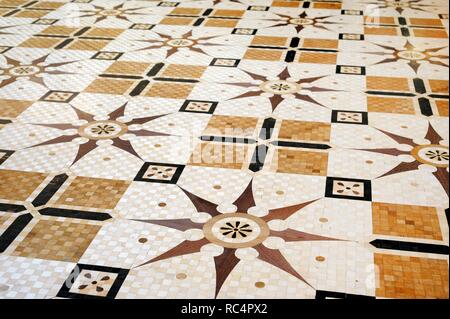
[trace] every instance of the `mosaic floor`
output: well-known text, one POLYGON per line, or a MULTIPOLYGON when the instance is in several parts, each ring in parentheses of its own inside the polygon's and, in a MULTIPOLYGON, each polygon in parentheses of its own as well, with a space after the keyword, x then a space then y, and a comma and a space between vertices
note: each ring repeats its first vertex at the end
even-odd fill
POLYGON ((449 298, 449 252, 448 201, 449 187, 448 4, 446 0, 377 0, 307 1, 285 0, 185 1, 173 2, 106 0, 0 0, 0 298, 389 298, 449 298))

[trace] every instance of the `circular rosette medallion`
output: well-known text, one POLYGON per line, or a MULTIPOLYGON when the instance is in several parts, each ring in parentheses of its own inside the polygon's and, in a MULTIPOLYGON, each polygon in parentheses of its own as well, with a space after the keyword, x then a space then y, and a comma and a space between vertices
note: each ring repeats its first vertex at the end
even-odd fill
POLYGON ((426 58, 426 55, 423 53, 418 51, 408 50, 406 51, 402 51, 398 53, 398 56, 403 59, 410 60, 421 60, 426 58))
POLYGON ((186 39, 172 39, 168 41, 167 40, 166 44, 173 47, 188 47, 193 45, 194 43, 194 41, 186 39))
POLYGON ((27 66, 20 66, 12 68, 8 71, 9 74, 16 77, 25 76, 30 76, 40 72, 40 68, 36 66, 29 65, 27 66))
POLYGON ((125 134, 128 130, 126 125, 122 123, 114 121, 98 121, 94 122, 90 122, 80 127, 79 132, 80 136, 90 139, 97 140, 107 139, 111 139, 116 138, 125 134))
POLYGON ((264 91, 270 93, 279 95, 288 94, 292 94, 298 92, 300 89, 300 85, 296 83, 283 80, 277 80, 273 81, 268 81, 261 84, 260 88, 264 91))
POLYGON ((449 163, 449 148, 444 146, 438 145, 426 145, 424 146, 419 146, 413 149, 412 154, 419 162, 437 167, 448 167, 449 163))
POLYGON ((270 231, 265 221, 255 216, 241 213, 234 213, 232 214, 223 214, 210 219, 204 226, 203 230, 206 238, 211 242, 220 246, 228 248, 240 248, 253 247, 263 242, 269 235, 270 231))

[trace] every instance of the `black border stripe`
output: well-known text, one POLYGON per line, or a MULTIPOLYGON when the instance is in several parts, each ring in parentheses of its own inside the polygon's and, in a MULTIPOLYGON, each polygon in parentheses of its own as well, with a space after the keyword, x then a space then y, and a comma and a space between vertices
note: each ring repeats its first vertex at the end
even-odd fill
POLYGON ((22 231, 28 224, 33 218, 33 217, 30 213, 19 216, 14 221, 0 237, 0 253, 3 253, 15 239, 22 231))
POLYGON ((369 243, 373 246, 380 249, 398 250, 405 251, 417 252, 438 254, 449 255, 449 247, 444 245, 428 244, 424 243, 408 242, 401 241, 380 239, 377 239, 369 243))
POLYGON ((109 214, 105 213, 83 211, 73 210, 54 208, 46 208, 39 211, 41 215, 49 216, 62 217, 78 219, 89 220, 103 221, 113 218, 109 214))
POLYGON ((45 205, 49 201, 68 178, 68 175, 64 174, 62 174, 54 177, 52 180, 37 197, 33 200, 32 204, 36 207, 45 205))

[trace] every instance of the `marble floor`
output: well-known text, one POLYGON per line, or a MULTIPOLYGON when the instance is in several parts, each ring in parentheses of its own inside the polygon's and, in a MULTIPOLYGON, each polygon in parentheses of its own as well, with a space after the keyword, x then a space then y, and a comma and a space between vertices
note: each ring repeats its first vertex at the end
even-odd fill
POLYGON ((228 0, 147 1, 101 0, 0 0, 0 298, 115 298, 119 299, 190 298, 265 298, 269 299, 380 298, 449 298, 449 184, 448 2, 444 0, 228 0))

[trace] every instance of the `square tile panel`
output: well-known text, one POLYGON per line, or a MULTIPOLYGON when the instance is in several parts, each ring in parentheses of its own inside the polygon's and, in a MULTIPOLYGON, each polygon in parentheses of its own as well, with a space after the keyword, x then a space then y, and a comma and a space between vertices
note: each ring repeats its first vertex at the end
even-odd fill
POLYGON ((182 173, 184 169, 184 165, 169 164, 159 163, 145 163, 139 172, 134 180, 142 182, 160 183, 167 184, 176 184, 182 173))
POLYGON ((274 169, 278 172, 283 173, 287 173, 309 175, 326 176, 328 167, 328 154, 325 152, 315 152, 302 150, 282 149, 278 149, 276 152, 275 159, 272 163, 274 169))
POLYGON ((0 169, 0 180, 2 181, 0 184, 0 199, 6 200, 17 201, 23 201, 27 200, 38 187, 43 183, 47 176, 45 174, 33 172, 28 172, 8 170, 0 169))
POLYGON ((220 58, 214 58, 212 62, 211 61, 211 66, 226 67, 237 67, 239 64, 240 60, 236 59, 220 58))
POLYGON ((418 257, 403 256, 391 254, 383 254, 377 253, 375 256, 375 263, 377 267, 377 271, 379 286, 376 290, 377 297, 408 299, 426 299, 431 298, 448 299, 449 295, 448 284, 449 280, 448 271, 448 264, 447 260, 418 257))
POLYGON ((59 291, 57 297, 65 298, 84 299, 114 299, 128 274, 129 270, 111 267, 81 264, 77 264, 69 277, 72 280, 66 280, 66 281, 59 291))
POLYGON ((325 195, 326 197, 348 199, 370 201, 372 200, 372 188, 371 181, 358 179, 341 178, 333 177, 328 177, 326 183, 326 190, 325 195))
POLYGON ((206 101, 186 100, 181 109, 180 110, 181 112, 200 113, 209 114, 213 114, 218 104, 217 102, 206 101))
POLYGON ((73 222, 69 220, 64 221, 48 220, 40 220, 19 244, 14 251, 13 255, 30 258, 34 258, 72 262, 77 262, 81 257, 102 226, 100 226, 77 222, 73 222))
POLYGON ((85 177, 78 176, 70 183, 56 202, 56 205, 89 207, 100 209, 113 209, 127 189, 130 183, 127 181, 85 177))
POLYGON ((332 113, 332 123, 350 124, 354 124, 367 125, 368 123, 368 114, 367 112, 363 112, 345 111, 333 110, 332 113))
POLYGON ((310 122, 287 120, 283 120, 281 125, 278 138, 284 140, 311 141, 322 142, 326 142, 330 141, 331 127, 329 123, 314 122, 310 122))

